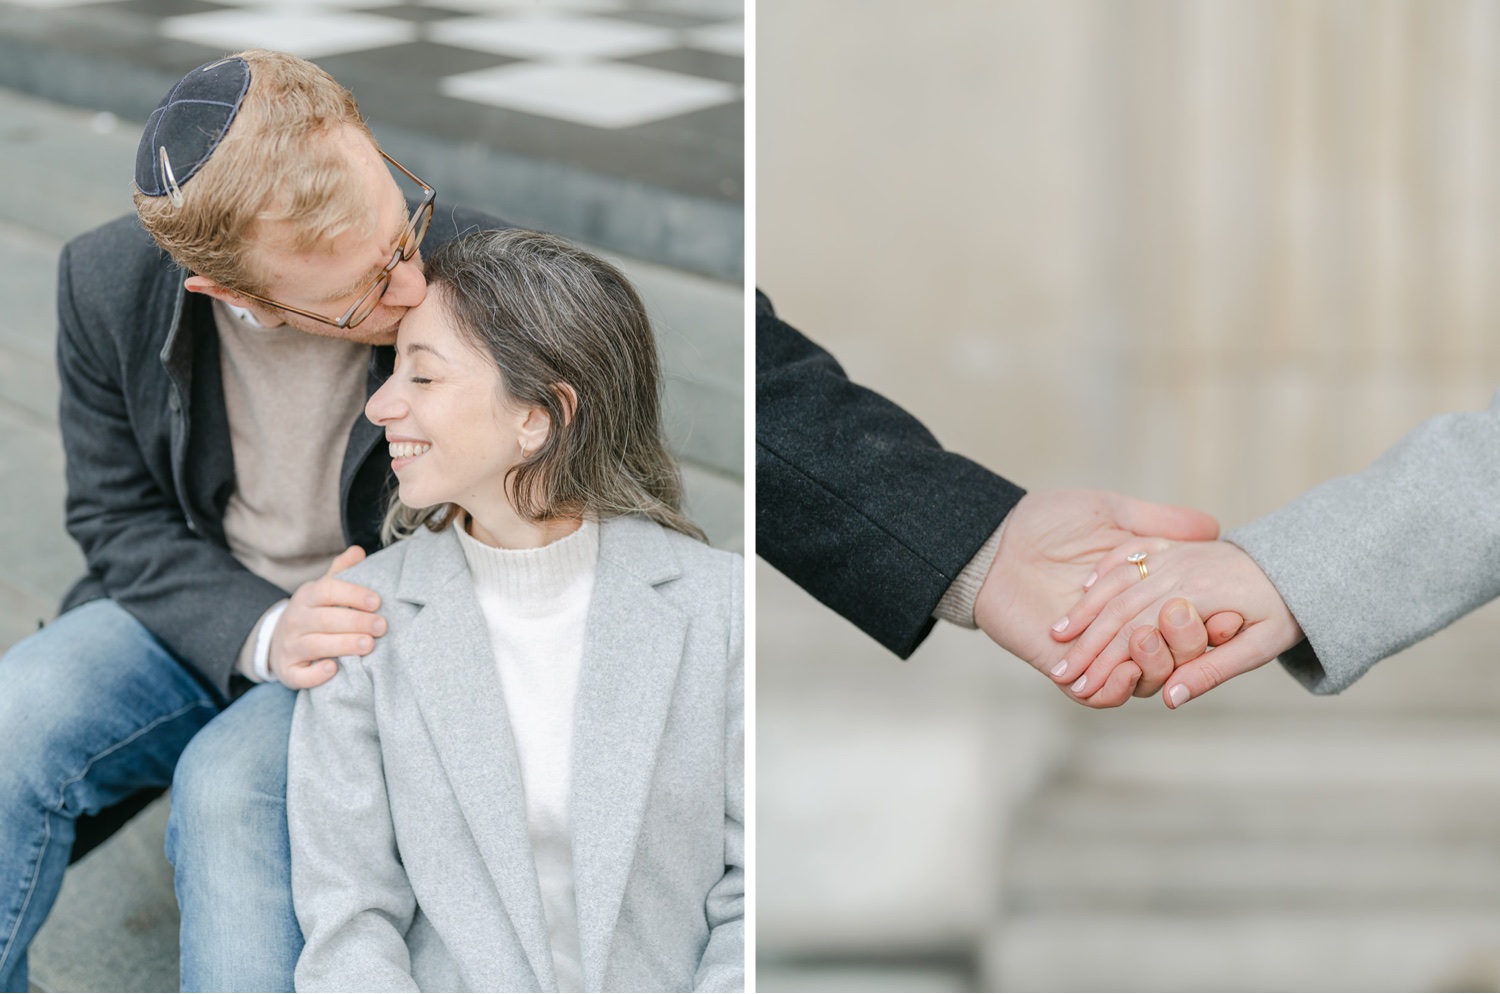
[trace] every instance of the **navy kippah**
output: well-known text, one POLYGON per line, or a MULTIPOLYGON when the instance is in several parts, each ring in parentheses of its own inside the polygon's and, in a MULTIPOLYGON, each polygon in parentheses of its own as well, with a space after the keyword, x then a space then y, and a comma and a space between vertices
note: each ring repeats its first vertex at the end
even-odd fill
POLYGON ((174 85, 149 117, 138 149, 134 184, 145 195, 155 197, 170 195, 175 203, 180 203, 181 187, 206 163, 233 122, 250 82, 250 68, 243 58, 233 57, 206 64, 189 72, 174 85))

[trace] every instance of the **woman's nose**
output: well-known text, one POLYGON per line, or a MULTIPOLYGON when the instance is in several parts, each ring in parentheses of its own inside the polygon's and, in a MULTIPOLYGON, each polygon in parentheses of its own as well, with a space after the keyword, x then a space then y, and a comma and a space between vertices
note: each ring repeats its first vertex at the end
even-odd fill
POLYGON ((395 373, 370 396, 365 407, 365 414, 368 420, 377 425, 384 425, 400 417, 404 412, 404 406, 397 395, 395 373))

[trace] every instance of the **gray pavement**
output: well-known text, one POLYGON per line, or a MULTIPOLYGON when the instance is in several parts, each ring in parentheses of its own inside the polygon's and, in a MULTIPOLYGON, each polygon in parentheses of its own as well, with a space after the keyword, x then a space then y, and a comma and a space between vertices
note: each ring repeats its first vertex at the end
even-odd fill
MULTIPOLYGON (((0 508, 0 652, 52 617, 61 596, 82 571, 82 557, 63 530, 63 460, 56 420, 57 381, 53 363, 55 262, 64 240, 129 210, 129 179, 140 124, 0 89, 0 167, 13 194, 0 199, 0 294, 7 303, 6 320, 0 323, 0 508)), ((667 396, 672 443, 683 458, 690 510, 717 545, 738 550, 743 547, 742 420, 743 315, 740 286, 661 265, 615 256, 640 287, 657 324, 668 374, 667 396)), ((55 912, 32 949, 32 979, 40 989, 87 991, 176 990, 176 913, 169 867, 160 853, 167 801, 161 800, 71 870, 55 912)))
POLYGON ((0 86, 132 119, 144 119, 181 73, 232 51, 255 46, 290 51, 320 63, 355 92, 364 113, 388 150, 454 201, 631 256, 735 281, 743 272, 743 6, 740 0, 473 0, 349 3, 248 4, 213 0, 0 0, 0 86))

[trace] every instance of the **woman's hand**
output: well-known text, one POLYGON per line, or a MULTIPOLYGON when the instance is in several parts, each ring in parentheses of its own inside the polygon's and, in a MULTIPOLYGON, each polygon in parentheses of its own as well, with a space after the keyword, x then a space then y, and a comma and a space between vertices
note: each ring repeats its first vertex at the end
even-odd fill
POLYGON ((1054 640, 1072 643, 1051 677, 1084 704, 1110 685, 1114 672, 1122 666, 1143 673, 1136 685, 1140 693, 1153 693, 1166 684, 1165 703, 1174 708, 1228 679, 1264 664, 1302 639, 1301 629, 1264 573, 1241 549, 1223 542, 1174 543, 1156 540, 1148 544, 1125 542, 1102 559, 1086 593, 1053 629, 1054 640), (1144 550, 1149 576, 1143 580, 1138 567, 1126 558, 1144 550), (1232 611, 1243 617, 1243 627, 1234 626, 1232 617, 1219 616, 1232 611), (1208 626, 1199 620, 1203 614, 1211 617, 1208 626))

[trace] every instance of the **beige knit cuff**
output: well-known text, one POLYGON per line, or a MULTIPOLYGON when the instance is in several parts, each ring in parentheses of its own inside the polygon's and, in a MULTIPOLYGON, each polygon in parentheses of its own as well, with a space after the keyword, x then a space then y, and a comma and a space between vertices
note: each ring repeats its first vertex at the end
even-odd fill
POLYGON ((933 617, 970 629, 978 628, 974 614, 975 606, 980 589, 995 558, 1004 524, 1004 520, 955 579, 943 596, 933 613, 933 617))

